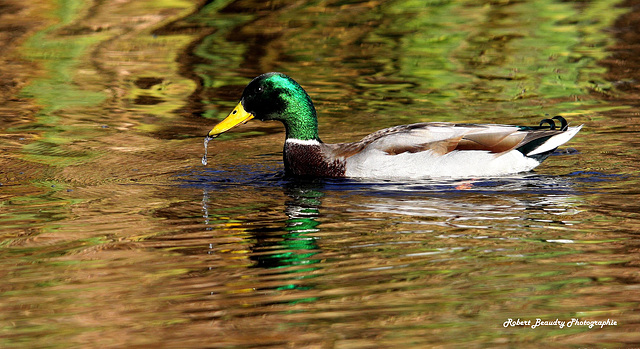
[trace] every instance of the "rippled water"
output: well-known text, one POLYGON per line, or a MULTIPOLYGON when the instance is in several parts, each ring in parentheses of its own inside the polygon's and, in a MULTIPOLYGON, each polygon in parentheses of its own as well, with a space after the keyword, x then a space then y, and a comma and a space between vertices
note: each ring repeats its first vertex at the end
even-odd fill
POLYGON ((640 89, 639 14, 637 1, 439 1, 208 2, 168 1, 103 2, 49 1, 30 4, 10 0, 0 6, 0 38, 4 43, 0 63, 0 348, 105 348, 154 347, 261 348, 534 347, 634 347, 640 345, 638 233, 640 229, 638 102, 640 89), (265 71, 285 71, 306 87, 318 108, 321 137, 327 142, 352 140, 385 126, 422 121, 533 124, 548 115, 562 114, 574 125, 585 124, 581 133, 534 172, 503 178, 398 182, 365 180, 300 180, 283 176, 281 153, 283 131, 280 125, 253 121, 208 143, 208 164, 202 166, 203 136, 234 107, 246 82, 265 71), (504 326, 507 321, 565 321, 565 326, 504 326), (572 320, 617 322, 605 326, 567 325, 572 320))

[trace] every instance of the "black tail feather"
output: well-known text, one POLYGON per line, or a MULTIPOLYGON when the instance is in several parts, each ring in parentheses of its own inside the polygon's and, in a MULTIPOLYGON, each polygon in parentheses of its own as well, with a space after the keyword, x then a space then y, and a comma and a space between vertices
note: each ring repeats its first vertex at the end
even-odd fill
MULTIPOLYGON (((547 135, 542 135, 538 137, 532 137, 534 139, 523 144, 516 149, 526 156, 545 143, 552 137, 560 133, 568 130, 568 123, 564 117, 558 115, 551 118, 542 119, 538 126, 533 126, 523 127, 524 130, 529 130, 534 131, 539 130, 543 132, 546 130, 547 135), (560 124, 559 128, 556 124, 557 120, 560 124), (555 132, 547 132, 549 131, 557 131, 555 132)), ((554 149, 538 154, 527 156, 541 162, 551 155, 555 149, 554 149)))

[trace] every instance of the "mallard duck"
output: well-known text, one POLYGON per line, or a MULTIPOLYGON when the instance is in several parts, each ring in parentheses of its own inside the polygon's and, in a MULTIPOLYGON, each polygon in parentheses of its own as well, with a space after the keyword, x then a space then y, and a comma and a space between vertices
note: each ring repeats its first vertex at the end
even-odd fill
POLYGON ((356 142, 333 144, 324 143, 319 139, 316 111, 310 97, 298 83, 285 74, 273 72, 258 76, 247 85, 238 104, 229 115, 208 133, 206 141, 254 118, 262 121, 277 120, 284 124, 286 135, 283 154, 286 175, 313 177, 415 178, 451 177, 455 178, 497 176, 529 171, 536 167, 558 147, 571 139, 583 126, 568 127, 566 121, 560 116, 542 121, 539 126, 517 126, 493 124, 463 124, 439 122, 418 123, 391 127, 373 133, 356 142), (556 127, 556 120, 561 126, 556 127))

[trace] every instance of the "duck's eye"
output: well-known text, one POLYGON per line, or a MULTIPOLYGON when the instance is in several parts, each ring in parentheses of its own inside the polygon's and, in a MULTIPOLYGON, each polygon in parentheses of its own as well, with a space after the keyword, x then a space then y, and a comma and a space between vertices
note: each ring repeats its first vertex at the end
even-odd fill
POLYGON ((258 93, 262 93, 264 91, 264 87, 260 86, 259 86, 256 91, 258 93))

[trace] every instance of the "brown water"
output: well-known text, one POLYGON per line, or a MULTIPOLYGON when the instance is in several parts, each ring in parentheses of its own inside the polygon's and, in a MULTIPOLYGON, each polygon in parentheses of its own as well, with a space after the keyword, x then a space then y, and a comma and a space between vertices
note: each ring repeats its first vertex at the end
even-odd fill
POLYGON ((0 348, 186 348, 259 348, 535 347, 637 347, 640 343, 639 175, 640 2, 582 1, 332 1, 302 2, 216 1, 209 4, 177 0, 97 2, 64 1, 22 2, 8 0, 0 6, 0 179, 0 348), (208 165, 202 166, 203 136, 234 107, 246 82, 266 70, 288 72, 308 90, 320 112, 320 133, 327 142, 353 140, 374 130, 401 123, 425 121, 532 124, 549 115, 563 114, 573 125, 585 124, 581 133, 534 172, 513 177, 463 181, 429 181, 296 180, 283 177, 281 155, 282 125, 253 121, 209 143, 208 165), (617 325, 503 326, 507 321, 569 321, 615 321, 617 325))

